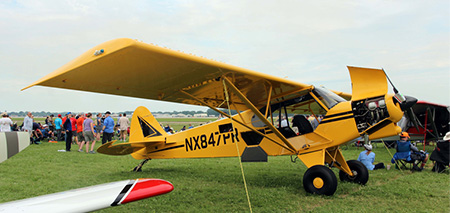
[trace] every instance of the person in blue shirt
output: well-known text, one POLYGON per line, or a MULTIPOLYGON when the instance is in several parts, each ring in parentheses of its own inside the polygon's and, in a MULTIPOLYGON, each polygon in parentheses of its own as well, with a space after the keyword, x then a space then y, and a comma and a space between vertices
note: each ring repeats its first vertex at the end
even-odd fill
POLYGON ((385 167, 383 163, 379 163, 375 165, 373 165, 375 157, 375 153, 373 152, 372 151, 372 145, 370 144, 365 144, 364 146, 365 150, 360 153, 358 158, 357 160, 361 162, 366 166, 368 170, 373 170, 386 168, 385 167))
POLYGON ((115 127, 114 121, 110 116, 111 113, 108 110, 105 114, 105 119, 103 123, 103 127, 102 129, 103 133, 102 144, 104 144, 107 142, 112 141, 112 139, 114 132, 114 125, 115 127))
POLYGON ((52 130, 51 131, 49 126, 45 124, 44 126, 43 124, 43 129, 41 130, 42 134, 42 137, 45 138, 49 139, 49 141, 53 140, 54 138, 54 134, 52 130))
POLYGON ((58 114, 58 116, 55 120, 54 122, 56 131, 57 133, 57 141, 62 140, 61 138, 62 130, 62 118, 61 114, 58 114))
POLYGON ((420 150, 412 144, 411 143, 411 142, 407 140, 410 138, 408 133, 406 132, 402 132, 400 136, 400 140, 396 142, 397 147, 396 148, 397 152, 396 152, 391 160, 392 163, 395 163, 396 160, 402 159, 407 161, 408 162, 413 162, 413 169, 417 171, 422 171, 428 159, 428 153, 422 150, 420 150), (421 161, 422 163, 420 167, 418 167, 418 165, 421 161))

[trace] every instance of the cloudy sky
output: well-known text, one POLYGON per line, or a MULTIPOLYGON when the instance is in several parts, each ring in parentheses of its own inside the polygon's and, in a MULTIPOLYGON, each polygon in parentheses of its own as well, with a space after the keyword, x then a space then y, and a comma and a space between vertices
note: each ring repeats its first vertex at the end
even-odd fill
POLYGON ((24 91, 20 90, 97 45, 116 38, 126 37, 213 59, 230 64, 308 84, 323 85, 328 88, 351 93, 351 85, 346 65, 380 68, 384 68, 398 89, 403 93, 427 101, 450 105, 450 1, 289 1, 245 1, 182 0, 178 1, 131 1, 61 0, 49 1, 1 0, 0 5, 0 71, 1 75, 0 92, 0 111, 120 111, 133 110, 142 104, 152 111, 194 110, 207 110, 198 107, 147 100, 43 87, 33 87, 24 91))

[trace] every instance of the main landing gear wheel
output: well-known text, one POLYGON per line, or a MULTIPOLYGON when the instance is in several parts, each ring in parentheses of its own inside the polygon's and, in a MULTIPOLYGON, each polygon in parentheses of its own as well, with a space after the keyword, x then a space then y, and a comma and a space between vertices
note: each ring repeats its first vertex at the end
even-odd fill
POLYGON ((334 194, 337 188, 337 179, 335 175, 332 170, 325 166, 321 165, 316 165, 309 168, 305 173, 303 179, 303 185, 306 191, 310 193, 329 196, 334 194))
POLYGON ((362 185, 364 185, 368 182, 369 178, 369 175, 368 170, 365 165, 360 162, 361 161, 353 160, 348 160, 347 163, 354 176, 350 176, 346 173, 341 170, 339 172, 339 176, 341 181, 344 181, 358 183, 362 185))

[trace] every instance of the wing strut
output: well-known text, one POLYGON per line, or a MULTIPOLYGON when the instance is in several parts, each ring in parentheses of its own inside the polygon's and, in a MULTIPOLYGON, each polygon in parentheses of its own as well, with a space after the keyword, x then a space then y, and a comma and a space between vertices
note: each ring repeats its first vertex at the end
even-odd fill
MULTIPOLYGON (((279 143, 273 139, 267 136, 254 128, 253 128, 238 120, 234 119, 233 120, 233 121, 238 123, 243 126, 264 137, 275 143, 280 146, 294 153, 295 153, 295 149, 292 149, 284 145, 279 143)), ((228 118, 232 118, 230 117, 232 116, 225 113, 213 106, 190 94, 183 90, 180 90, 180 92, 197 101, 202 104, 202 105, 207 106, 215 111, 228 118)))
POLYGON ((258 116, 258 118, 266 124, 278 137, 280 139, 284 142, 287 147, 288 145, 290 151, 294 153, 296 153, 295 149, 291 143, 272 125, 253 104, 240 92, 228 78, 224 77, 223 78, 224 82, 228 85, 231 90, 237 95, 254 114, 258 116))
MULTIPOLYGON (((268 116, 270 103, 272 91, 273 89, 271 84, 270 83, 270 88, 268 94, 268 98, 266 108, 265 117, 266 117, 268 116)), ((270 112, 271 114, 271 111, 270 112)))

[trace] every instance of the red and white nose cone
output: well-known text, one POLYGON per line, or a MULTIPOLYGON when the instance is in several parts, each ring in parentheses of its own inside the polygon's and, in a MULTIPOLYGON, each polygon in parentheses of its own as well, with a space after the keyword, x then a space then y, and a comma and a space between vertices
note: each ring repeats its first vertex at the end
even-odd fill
POLYGON ((158 179, 138 179, 134 185, 131 190, 120 203, 123 204, 150 197, 156 196, 170 192, 174 189, 173 185, 169 182, 164 180, 158 179))

